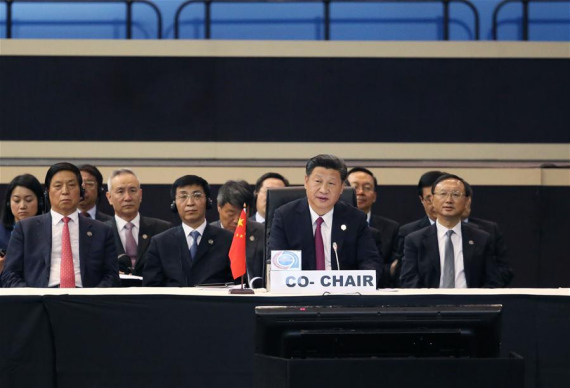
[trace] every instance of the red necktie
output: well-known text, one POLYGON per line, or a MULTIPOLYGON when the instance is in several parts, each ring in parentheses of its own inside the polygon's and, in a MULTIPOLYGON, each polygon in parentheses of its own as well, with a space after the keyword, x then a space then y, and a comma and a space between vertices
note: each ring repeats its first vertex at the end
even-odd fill
POLYGON ((60 268, 60 288, 75 288, 75 276, 73 260, 68 223, 71 219, 68 217, 64 217, 63 220, 64 224, 62 234, 62 252, 60 268))
POLYGON ((316 264, 316 270, 325 270, 325 257, 323 240, 321 230, 321 226, 324 221, 322 217, 319 217, 316 222, 317 222, 315 233, 315 242, 316 264))

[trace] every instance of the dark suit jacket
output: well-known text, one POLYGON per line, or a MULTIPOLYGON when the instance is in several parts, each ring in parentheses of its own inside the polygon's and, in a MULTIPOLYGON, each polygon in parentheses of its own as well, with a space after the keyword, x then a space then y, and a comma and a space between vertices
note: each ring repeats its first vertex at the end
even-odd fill
POLYGON ((233 282, 228 254, 234 235, 230 232, 211 225, 207 225, 201 238, 195 258, 191 261, 187 240, 182 226, 177 226, 153 237, 146 255, 146 264, 143 275, 143 286, 186 287, 204 284, 233 282))
POLYGON ((379 233, 381 248, 380 252, 383 259, 384 263, 390 264, 397 256, 398 238, 398 234, 400 225, 395 221, 376 215, 371 215, 370 227, 375 228, 379 233))
MULTIPOLYGON (((145 255, 149 246, 152 237, 167 230, 173 226, 170 222, 164 221, 159 219, 141 216, 140 217, 140 226, 138 235, 137 258, 133 273, 135 275, 142 276, 145 264, 145 255)), ((116 222, 115 217, 105 223, 110 225, 114 231, 116 250, 116 258, 126 253, 121 241, 116 222)))
POLYGON ((498 227, 497 223, 481 219, 469 217, 468 224, 478 227, 491 235, 491 241, 493 242, 499 274, 501 284, 500 285, 501 287, 505 287, 509 285, 514 275, 507 258, 507 248, 503 236, 498 227))
MULTIPOLYGON (((336 242, 341 270, 376 270, 379 284, 382 278, 382 262, 378 251, 372 238, 370 230, 366 221, 366 215, 356 208, 340 201, 335 204, 333 216, 333 222, 331 236, 331 243, 336 242), (344 231, 340 226, 345 225, 344 231)), ((281 206, 275 211, 269 241, 269 250, 302 250, 302 270, 312 270, 316 269, 314 239, 308 201, 307 198, 301 198, 281 206)), ((331 262, 333 270, 337 268, 334 250, 331 245, 331 262)))
MULTIPOLYGON (((260 223, 253 221, 249 218, 246 223, 246 256, 247 278, 248 284, 255 288, 263 287, 264 255, 265 233, 264 225, 260 223), (254 280, 254 284, 251 285, 250 281, 255 278, 259 278, 259 280, 254 280)), ((221 221, 216 221, 209 224, 213 226, 221 227, 221 221)))
POLYGON ((7 229, 1 222, 0 224, 0 249, 6 251, 9 243, 12 231, 12 230, 7 229))
MULTIPOLYGON (((404 255, 402 259, 401 280, 401 288, 439 288, 441 269, 439 249, 437 235, 437 228, 435 224, 407 235, 405 241, 404 255)), ((467 224, 462 224, 462 240, 465 275, 468 288, 474 288, 495 287, 499 286, 499 280, 491 236, 487 233, 467 224)))
POLYGON ((111 220, 115 218, 114 217, 110 215, 103 213, 98 209, 97 210, 95 219, 102 222, 106 222, 111 220))
MULTIPOLYGON (((26 219, 17 223, 12 234, 7 254, 7 261, 2 277, 4 287, 47 287, 50 273, 52 233, 52 224, 51 212, 46 214, 26 219)), ((79 250, 80 268, 83 287, 114 287, 120 285, 113 235, 110 227, 98 221, 83 217, 79 217, 79 250)))

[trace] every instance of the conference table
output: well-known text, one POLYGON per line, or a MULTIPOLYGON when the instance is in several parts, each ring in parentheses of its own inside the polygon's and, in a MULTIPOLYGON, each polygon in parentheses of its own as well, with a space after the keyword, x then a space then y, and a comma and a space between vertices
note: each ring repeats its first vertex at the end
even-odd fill
POLYGON ((252 295, 230 295, 227 289, 201 288, 132 288, 110 289, 0 289, 0 388, 38 387, 103 387, 107 388, 146 387, 253 387, 255 307, 277 305, 301 306, 324 305, 373 306, 411 306, 473 304, 503 304, 501 356, 515 352, 525 359, 525 387, 570 387, 570 289, 547 289, 381 290, 364 294, 287 295, 258 290, 252 295))

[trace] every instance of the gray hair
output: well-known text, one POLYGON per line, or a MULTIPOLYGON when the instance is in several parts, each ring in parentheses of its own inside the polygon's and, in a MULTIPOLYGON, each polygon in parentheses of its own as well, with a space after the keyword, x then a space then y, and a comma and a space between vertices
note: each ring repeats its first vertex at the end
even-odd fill
POLYGON ((114 178, 120 175, 127 174, 129 174, 135 176, 139 182, 139 187, 140 185, 140 181, 138 177, 134 172, 134 171, 128 168, 119 168, 121 169, 113 170, 107 182, 107 189, 110 193, 112 190, 112 185, 111 183, 114 178))

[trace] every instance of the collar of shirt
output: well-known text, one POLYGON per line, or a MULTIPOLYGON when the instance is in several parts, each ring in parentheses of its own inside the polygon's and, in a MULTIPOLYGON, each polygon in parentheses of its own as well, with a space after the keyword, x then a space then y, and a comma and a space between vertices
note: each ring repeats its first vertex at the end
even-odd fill
POLYGON ((262 216, 261 216, 259 212, 256 212, 255 217, 255 221, 260 223, 264 223, 265 222, 265 218, 262 216))
POLYGON ((372 214, 370 210, 367 214, 367 222, 370 226, 371 220, 371 218, 372 214))
POLYGON ((433 220, 429 217, 428 218, 428 219, 430 223, 430 225, 432 225, 437 222, 433 220))
POLYGON ((184 223, 182 223, 182 227, 184 231, 186 237, 190 237, 190 233, 195 230, 196 230, 200 233, 200 237, 202 237, 204 235, 204 231, 207 225, 207 221, 205 219, 204 221, 199 227, 195 229, 191 227, 184 223))
MULTIPOLYGON (((52 219, 52 225, 56 225, 61 222, 65 216, 62 215, 56 212, 52 209, 50 211, 52 219)), ((73 222, 77 224, 78 222, 79 213, 77 210, 69 215, 68 216, 73 222)))
POLYGON ((96 219, 96 207, 97 209, 96 205, 91 208, 92 209, 87 210, 87 212, 90 216, 92 219, 96 219))
POLYGON ((334 206, 330 211, 325 214, 321 216, 319 216, 309 205, 309 207, 311 218, 312 225, 315 226, 316 220, 320 217, 322 217, 325 225, 327 227, 332 230, 332 223, 334 210, 334 206))
MULTIPOLYGON (((437 231, 438 239, 445 237, 446 233, 450 229, 442 225, 438 222, 436 222, 437 231)), ((461 228, 461 222, 458 222, 451 230, 453 230, 459 237, 460 238, 462 237, 461 228)))
MULTIPOLYGON (((117 229, 118 231, 122 231, 128 222, 119 217, 120 216, 115 215, 115 220, 117 225, 117 229)), ((132 220, 130 221, 139 231, 140 227, 140 213, 137 213, 136 217, 132 220)))

